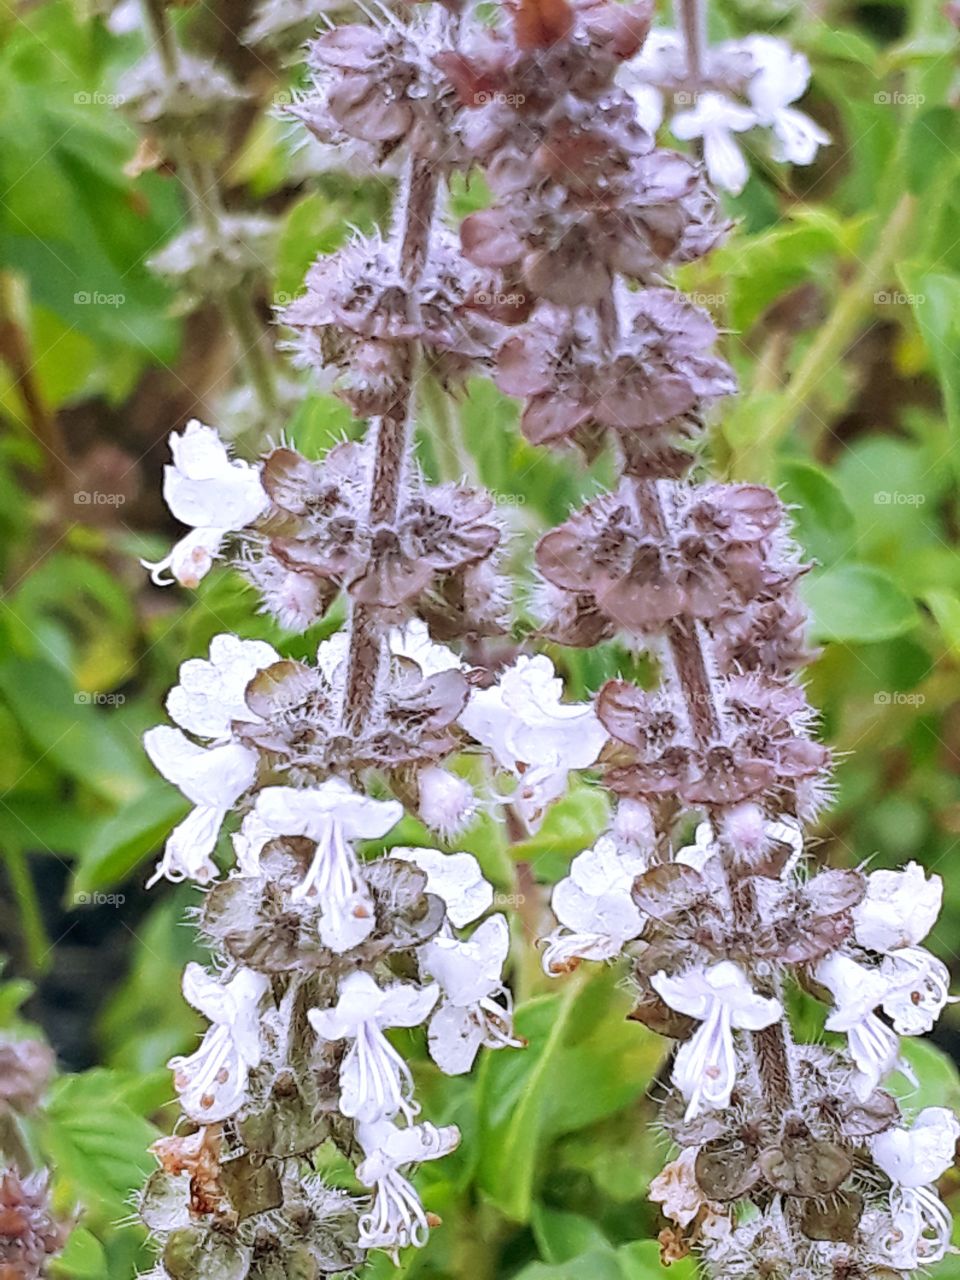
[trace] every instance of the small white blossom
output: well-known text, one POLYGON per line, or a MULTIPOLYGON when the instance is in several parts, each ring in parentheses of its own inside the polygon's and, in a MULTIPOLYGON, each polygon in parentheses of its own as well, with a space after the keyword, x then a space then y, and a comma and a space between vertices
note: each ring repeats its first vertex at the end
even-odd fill
POLYGON ((569 770, 587 768, 595 762, 608 736, 590 705, 562 702, 563 685, 546 655, 522 656, 501 674, 495 686, 474 693, 460 717, 460 723, 473 738, 489 749, 498 764, 520 780, 511 801, 521 818, 534 830, 551 802, 564 792, 569 770))
POLYGON ((259 853, 269 838, 302 836, 316 843, 315 855, 303 880, 292 892, 291 898, 317 900, 323 909, 318 932, 324 945, 339 953, 358 945, 370 934, 375 923, 372 901, 361 876, 352 841, 382 838, 403 816, 403 807, 398 801, 381 801, 356 792, 342 779, 331 778, 313 788, 304 789, 282 786, 264 788, 258 795, 254 809, 241 826, 240 841, 235 843, 240 861, 248 874, 257 870, 259 853))
POLYGON ((956 1142, 960 1134, 960 1123, 950 1110, 940 1107, 929 1107, 922 1110, 910 1128, 893 1127, 872 1138, 871 1149, 875 1163, 891 1179, 890 1204, 892 1227, 882 1242, 882 1249, 895 1269, 911 1272, 941 1260, 949 1247, 952 1223, 950 1214, 937 1195, 933 1185, 954 1162, 956 1142))
POLYGON ((673 133, 682 140, 702 138, 704 159, 709 177, 714 184, 734 194, 739 194, 745 186, 749 173, 747 162, 732 134, 747 131, 758 122, 753 111, 717 93, 708 92, 699 95, 693 108, 676 114, 671 125, 673 133))
POLYGON ((912 861, 901 870, 876 870, 868 875, 866 896, 853 910, 855 938, 861 947, 881 953, 907 947, 914 947, 923 940, 934 926, 941 910, 943 897, 943 884, 940 876, 934 874, 928 878, 920 865, 912 861))
POLYGON ((183 979, 184 998, 212 1022, 198 1049, 189 1057, 175 1056, 166 1064, 174 1071, 174 1082, 184 1111, 193 1119, 203 1123, 213 1123, 233 1115, 244 1102, 249 1071, 259 1065, 261 1056, 259 1005, 270 984, 266 976, 249 969, 240 969, 231 980, 222 985, 198 964, 192 962, 187 965, 183 979))
POLYGON ((746 50, 752 59, 755 70, 747 86, 747 95, 759 123, 771 129, 774 136, 773 159, 805 166, 812 163, 820 146, 830 144, 830 136, 809 117, 789 105, 805 94, 810 80, 810 67, 805 55, 792 49, 785 41, 769 35, 755 34, 735 43, 735 47, 746 50))
POLYGON ((912 1072, 900 1057, 898 1037, 874 1012, 894 990, 889 979, 878 969, 864 966, 845 954, 835 952, 821 960, 814 971, 815 979, 829 990, 833 998, 834 1009, 826 1019, 826 1029, 846 1033, 849 1053, 857 1069, 853 1085, 858 1098, 867 1099, 888 1073, 896 1069, 912 1080, 912 1072))
POLYGON ((757 995, 740 967, 731 961, 723 961, 710 966, 697 966, 672 977, 661 970, 651 978, 652 985, 669 1007, 702 1022, 693 1036, 678 1048, 672 1079, 688 1103, 686 1118, 691 1120, 705 1108, 722 1109, 729 1105, 737 1073, 733 1028, 759 1030, 771 1025, 784 1015, 779 999, 757 995))
POLYGON ((640 935, 645 918, 633 901, 631 892, 634 881, 647 867, 646 858, 638 852, 619 852, 614 840, 604 835, 593 847, 579 854, 571 863, 569 876, 556 885, 552 898, 552 910, 560 925, 546 940, 543 964, 548 975, 569 971, 579 960, 609 960, 617 957, 626 943, 640 935))
POLYGON ((328 1041, 346 1040, 351 1042, 340 1068, 341 1097, 338 1104, 343 1115, 362 1121, 374 1121, 401 1113, 409 1120, 419 1109, 410 1099, 412 1080, 410 1068, 384 1035, 384 1028, 415 1026, 425 1021, 438 1000, 439 988, 434 984, 423 988, 409 983, 397 983, 382 989, 367 972, 355 971, 340 982, 338 1002, 334 1008, 309 1010, 308 1018, 317 1035, 328 1041))
POLYGON ((411 862, 427 875, 427 891, 440 897, 444 902, 448 919, 452 925, 461 928, 473 922, 491 906, 493 901, 493 888, 483 875, 480 865, 474 855, 464 852, 450 854, 427 848, 396 847, 390 850, 390 856, 411 862))
POLYGON ((460 1142, 459 1130, 454 1126, 437 1127, 427 1124, 399 1128, 388 1119, 358 1124, 357 1137, 366 1157, 357 1169, 358 1181, 375 1191, 371 1210, 360 1219, 360 1245, 364 1248, 381 1248, 392 1252, 411 1244, 422 1248, 429 1233, 429 1222, 417 1192, 400 1170, 430 1160, 439 1159, 453 1151, 460 1142))
POLYGON ((175 432, 169 437, 173 463, 164 468, 163 494, 170 511, 181 523, 191 526, 193 532, 177 543, 166 559, 154 564, 144 563, 156 585, 165 585, 174 579, 163 578, 164 571, 171 570, 176 580, 185 586, 195 587, 209 570, 226 534, 244 528, 262 514, 269 504, 269 498, 262 486, 258 469, 245 461, 231 459, 226 446, 215 430, 191 419, 182 434, 175 432))
POLYGON ((428 1044, 431 1055, 441 1070, 450 1075, 462 1074, 470 1070, 481 1047, 497 1048, 522 1045, 512 1035, 512 1008, 510 998, 503 985, 502 972, 510 947, 509 929, 505 917, 498 914, 484 921, 467 941, 441 936, 428 943, 421 952, 421 969, 439 984, 443 996, 429 1022, 428 1044))
POLYGON ((891 952, 881 961, 880 972, 891 986, 882 1003, 883 1010, 891 1020, 897 1034, 914 1036, 929 1033, 950 999, 949 992, 950 976, 945 964, 924 948, 910 947, 891 952))
POLYGON ((238 743, 228 743, 207 748, 194 743, 179 730, 168 726, 157 726, 144 735, 145 752, 159 772, 179 789, 196 806, 168 837, 163 856, 147 887, 164 876, 173 881, 189 878, 205 882, 217 875, 211 858, 223 820, 236 801, 255 781, 258 763, 257 752, 238 743))
POLYGON ((229 738, 233 721, 256 723, 261 719, 246 705, 245 689, 257 673, 279 660, 279 656, 270 644, 262 641, 246 640, 225 632, 211 639, 208 659, 189 659, 180 665, 178 684, 168 694, 166 706, 171 718, 184 729, 201 737, 217 740, 229 738))

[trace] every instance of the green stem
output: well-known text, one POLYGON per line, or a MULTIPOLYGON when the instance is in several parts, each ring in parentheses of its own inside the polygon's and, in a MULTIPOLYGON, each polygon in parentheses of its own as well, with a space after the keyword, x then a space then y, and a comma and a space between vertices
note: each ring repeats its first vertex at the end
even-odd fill
MULTIPOLYGON (((224 317, 233 330, 239 347, 239 359, 260 403, 264 415, 274 413, 278 405, 274 367, 264 348, 262 329, 250 299, 242 290, 235 288, 216 299, 224 317)), ((210 167, 195 161, 186 142, 181 142, 172 148, 179 175, 195 217, 214 236, 218 234, 220 217, 223 211, 216 176, 210 167)), ((148 24, 168 76, 175 79, 179 66, 179 51, 174 31, 168 20, 164 0, 144 0, 148 24)))
POLYGON ((423 421, 435 450, 440 481, 458 481, 466 477, 470 482, 475 482, 473 460, 464 448, 461 437, 459 417, 450 396, 444 391, 437 378, 424 371, 418 381, 418 399, 423 421))
MULTIPOLYGON (((916 197, 904 193, 880 230, 872 253, 857 276, 841 290, 831 314, 815 339, 789 382, 778 407, 751 447, 751 453, 756 449, 765 460, 772 455, 777 445, 796 424, 825 373, 841 358, 855 338, 874 304, 874 295, 886 283, 912 229, 917 208, 916 197)), ((812 428, 815 446, 827 429, 827 425, 817 422, 812 428)))
POLYGON ((51 948, 43 923, 35 885, 24 851, 17 845, 8 842, 3 851, 10 885, 18 906, 20 923, 27 952, 28 963, 35 972, 41 972, 48 967, 51 948))

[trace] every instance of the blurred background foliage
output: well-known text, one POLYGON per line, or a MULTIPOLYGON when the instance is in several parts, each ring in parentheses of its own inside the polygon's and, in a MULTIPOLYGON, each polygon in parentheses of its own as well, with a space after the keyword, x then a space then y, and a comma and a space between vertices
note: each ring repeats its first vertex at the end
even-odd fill
MULTIPOLYGON (((196 415, 230 432, 239 354, 216 309, 184 310, 145 262, 184 227, 186 208, 173 166, 146 150, 118 107, 120 76, 145 50, 144 26, 131 0, 107 14, 76 0, 4 8, 0 20, 0 945, 0 1032, 49 1037, 62 1068, 25 1140, 54 1169, 58 1206, 83 1210, 56 1275, 79 1280, 129 1280, 146 1259, 129 1196, 153 1162, 145 1148, 170 1119, 166 1057, 191 1045, 198 1022, 178 996, 179 972, 196 947, 183 917, 198 899, 190 887, 141 888, 166 833, 184 811, 180 797, 150 771, 139 744, 179 666, 222 630, 267 637, 287 653, 307 655, 320 637, 277 634, 230 571, 214 572, 194 595, 152 587, 137 560, 162 556, 174 531, 159 499, 166 433, 196 415)), ((814 566, 804 585, 823 654, 811 672, 812 695, 839 755, 837 803, 816 833, 815 855, 832 864, 920 862, 945 876, 948 902, 932 945, 956 971, 960 872, 954 870, 960 834, 960 509, 960 46, 957 7, 934 0, 718 0, 710 17, 717 37, 762 29, 784 34, 811 57, 815 77, 805 105, 834 136, 813 169, 789 173, 755 156, 750 184, 728 207, 737 225, 725 247, 680 280, 721 324, 744 392, 712 430, 711 465, 721 476, 773 482, 795 508, 797 534, 814 566)), ((532 840, 515 847, 488 817, 462 843, 479 854, 515 919, 514 985, 527 1052, 487 1055, 472 1079, 441 1078, 414 1043, 429 1118, 462 1126, 460 1153, 422 1172, 424 1199, 445 1221, 422 1254, 402 1258, 400 1275, 478 1280, 646 1280, 661 1273, 647 1183, 663 1162, 663 1144, 647 1130, 664 1044, 632 1022, 616 968, 548 983, 539 975, 533 939, 544 929, 544 889, 604 825, 607 804, 599 790, 581 783, 532 840)), ((276 216, 279 230, 253 300, 266 334, 273 306, 295 294, 309 261, 386 214, 390 180, 317 172, 317 158, 275 111, 297 84, 298 68, 239 41, 252 15, 244 0, 210 0, 174 10, 181 44, 217 56, 248 93, 219 167, 225 207, 276 216)), ((510 527, 521 586, 516 640, 523 640, 531 541, 609 473, 529 447, 519 435, 513 405, 480 380, 453 411, 431 397, 420 415, 421 460, 434 475, 472 474, 493 489, 510 527)), ((304 385, 290 413, 278 411, 268 431, 315 455, 355 426, 334 399, 304 385)), ((960 1015, 946 1013, 934 1043, 909 1043, 921 1084, 910 1105, 959 1103, 960 1015)), ((592 653, 554 652, 577 697, 619 668, 644 678, 637 659, 609 645, 592 653)), ((482 183, 454 191, 455 212, 483 200, 482 183)), ((798 1010, 809 1037, 823 1034, 815 1012, 798 1010)), ((394 839, 416 841, 417 825, 407 820, 394 839)), ((960 1275, 950 1259, 935 1269, 940 1280, 960 1275)), ((960 1210, 960 1178, 946 1193, 960 1210)))

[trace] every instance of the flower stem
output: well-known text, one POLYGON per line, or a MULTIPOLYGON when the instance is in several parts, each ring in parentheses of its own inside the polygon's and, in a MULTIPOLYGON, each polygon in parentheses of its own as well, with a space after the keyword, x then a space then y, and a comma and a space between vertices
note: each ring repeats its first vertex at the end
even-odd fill
MULTIPOLYGON (((262 329, 250 298, 242 288, 233 287, 216 299, 225 319, 232 330, 239 350, 239 360, 259 401, 264 415, 274 412, 278 405, 273 364, 264 349, 262 329)), ((219 232, 220 218, 223 212, 216 175, 194 159, 185 143, 181 142, 173 148, 175 164, 195 217, 215 237, 219 232)), ((172 80, 179 75, 179 52, 174 31, 168 20, 164 0, 144 0, 149 28, 159 52, 167 76, 172 80)))
MULTIPOLYGON (((757 474, 756 454, 760 455, 764 467, 770 459, 777 445, 795 425, 825 374, 842 358, 873 305, 874 293, 887 282, 891 271, 913 229, 917 208, 917 199, 907 192, 898 201, 885 224, 881 228, 873 251, 856 277, 841 290, 831 314, 813 342, 787 386, 777 410, 750 446, 751 459, 741 458, 745 466, 737 469, 737 474, 757 474)), ((815 416, 813 429, 814 445, 818 444, 829 430, 829 425, 815 416)))
POLYGON ((707 40, 706 35, 706 0, 676 0, 676 22, 683 33, 687 58, 688 82, 693 85, 699 84, 703 80, 707 40))
MULTIPOLYGON (((410 448, 416 372, 420 365, 419 343, 412 341, 405 344, 400 381, 401 389, 389 411, 373 421, 374 440, 368 509, 370 527, 391 523, 397 515, 410 448)), ((352 606, 349 621, 349 659, 343 718, 345 729, 355 733, 367 723, 373 709, 383 657, 384 631, 376 608, 356 601, 352 606)), ((411 298, 427 255, 439 186, 438 172, 431 164, 413 156, 400 201, 399 252, 401 274, 411 298)))

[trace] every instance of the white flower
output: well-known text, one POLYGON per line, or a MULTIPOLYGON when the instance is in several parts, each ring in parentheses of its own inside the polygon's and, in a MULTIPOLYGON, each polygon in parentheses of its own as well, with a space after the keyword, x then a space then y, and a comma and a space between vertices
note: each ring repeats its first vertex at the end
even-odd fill
POLYGON ((412 1076, 408 1065, 383 1034, 384 1027, 411 1027, 422 1023, 438 1001, 439 989, 435 984, 423 988, 409 983, 397 983, 381 989, 367 972, 355 971, 341 981, 337 1005, 330 1009, 311 1009, 307 1016, 319 1037, 329 1041, 349 1040, 351 1044, 340 1067, 341 1098, 338 1105, 343 1114, 361 1121, 371 1121, 391 1117, 400 1111, 410 1120, 419 1108, 408 1099, 412 1088, 412 1076))
POLYGON ((814 971, 815 979, 828 989, 833 997, 834 1009, 826 1019, 826 1029, 846 1033, 849 1053, 857 1069, 853 1084, 855 1093, 862 1100, 867 1099, 888 1073, 896 1069, 913 1080, 909 1067, 900 1058, 898 1037, 877 1016, 874 1012, 895 989, 888 978, 878 968, 868 968, 846 955, 836 952, 821 960, 814 971))
POLYGON ((580 960, 609 960, 618 956, 626 942, 637 937, 644 926, 644 917, 632 900, 631 892, 634 881, 646 868, 646 859, 638 852, 620 853, 614 840, 604 835, 593 847, 579 854, 571 863, 569 876, 556 885, 552 898, 552 909, 561 927, 548 936, 543 962, 546 972, 553 975, 569 971, 580 960))
POLYGON ((223 820, 236 801, 255 781, 259 756, 255 750, 233 742, 207 748, 194 743, 179 730, 168 726, 157 726, 143 735, 146 754, 160 773, 197 806, 174 830, 167 840, 163 857, 147 887, 164 876, 173 881, 189 878, 206 881, 217 875, 211 857, 223 820))
POLYGON ((853 911, 855 937, 860 946, 880 953, 907 947, 914 947, 926 937, 936 922, 942 906, 943 884, 940 876, 934 875, 927 878, 921 865, 911 861, 901 870, 876 870, 868 875, 866 895, 853 911))
POLYGON ((168 694, 166 705, 170 715, 184 730, 209 739, 228 739, 233 721, 255 723, 260 719, 246 704, 245 695, 246 687, 257 673, 279 660, 279 656, 269 643, 255 640, 245 640, 228 633, 215 636, 210 642, 209 659, 189 659, 180 665, 178 684, 168 694))
POLYGON ((758 122, 752 110, 717 93, 707 92, 698 95, 693 109, 676 113, 670 126, 676 137, 685 140, 702 138, 704 158, 709 177, 714 184, 734 194, 739 194, 745 185, 749 174, 747 163, 733 136, 733 132, 742 132, 751 128, 758 122))
POLYGON ((569 770, 586 768, 595 762, 608 736, 590 705, 562 703, 562 684, 547 656, 519 657, 513 666, 502 672, 496 686, 473 693, 459 720, 468 733, 490 750, 498 764, 521 780, 511 800, 519 815, 534 829, 548 805, 564 791, 569 770))
POLYGON ((399 1172, 401 1168, 444 1157, 455 1149, 461 1137, 456 1126, 411 1125, 400 1129, 388 1119, 358 1124, 357 1137, 367 1157, 357 1168, 358 1181, 374 1190, 374 1200, 369 1212, 361 1217, 359 1244, 364 1249, 382 1248, 392 1252, 411 1244, 421 1248, 427 1241, 429 1223, 418 1194, 408 1179, 399 1172))
POLYGON ((871 1149, 875 1163, 891 1179, 890 1204, 892 1228, 881 1244, 892 1266, 899 1270, 912 1271, 942 1260, 949 1246, 952 1223, 950 1214, 937 1195, 933 1185, 954 1162, 956 1142, 960 1134, 960 1123, 949 1109, 931 1106, 922 1110, 910 1128, 893 1127, 872 1138, 871 1149))
POLYGON ((257 868, 259 854, 268 839, 283 836, 303 836, 316 843, 314 857, 303 881, 290 895, 295 900, 316 899, 323 909, 318 932, 325 946, 340 953, 358 945, 369 935, 375 924, 372 901, 361 875, 352 842, 359 839, 379 839, 401 819, 404 809, 398 801, 382 801, 357 793, 344 780, 334 777, 309 790, 283 786, 264 788, 258 795, 254 809, 242 824, 238 854, 248 874, 257 868))
POLYGON ((695 831, 693 844, 684 846, 675 854, 674 861, 691 867, 701 873, 707 863, 717 852, 719 848, 712 825, 708 821, 698 823, 695 831))
POLYGON ((785 42, 773 36, 755 34, 737 43, 736 47, 746 49, 756 68, 747 86, 747 94, 759 123, 772 129, 774 136, 773 159, 803 165, 812 163, 820 146, 830 144, 830 136, 809 117, 789 105, 804 95, 810 80, 810 65, 803 54, 794 50, 785 42))
POLYGON ((269 506, 269 498, 262 486, 258 469, 247 462, 230 459, 227 448, 215 430, 191 419, 182 435, 175 432, 169 437, 174 464, 165 466, 163 493, 168 506, 174 517, 194 530, 178 543, 164 560, 154 564, 144 562, 156 584, 163 585, 172 580, 162 577, 168 568, 182 585, 192 587, 208 572, 226 534, 243 528, 257 518, 269 506))
POLYGON ((880 966, 880 973, 891 986, 882 1003, 883 1010, 891 1020, 897 1034, 914 1036, 928 1033, 950 1000, 949 991, 950 975, 945 965, 925 948, 911 947, 894 951, 885 956, 880 966))
POLYGON ((502 970, 509 951, 509 929, 505 917, 498 914, 484 921, 467 941, 441 936, 430 941, 421 951, 421 966, 424 972, 436 980, 442 992, 442 999, 429 1022, 428 1043, 431 1056, 445 1074, 456 1075, 469 1071, 481 1046, 496 1048, 522 1045, 512 1034, 512 1004, 502 982, 502 970), (497 997, 504 999, 506 1004, 499 1003, 497 997))
POLYGON ((448 920, 456 927, 461 928, 473 922, 491 906, 493 901, 493 888, 485 878, 475 856, 465 852, 448 854, 438 850, 423 848, 393 847, 389 856, 411 862, 421 869, 427 876, 427 891, 436 895, 444 901, 448 920))
POLYGON ((415 618, 390 632, 389 639, 390 652, 396 657, 404 658, 415 663, 424 678, 449 670, 461 670, 464 664, 452 650, 431 640, 427 624, 421 620, 415 618))
POLYGON ((271 984, 265 975, 243 967, 228 983, 221 984, 197 963, 189 962, 183 976, 183 993, 188 1002, 210 1020, 211 1024, 197 1050, 190 1057, 176 1056, 166 1064, 174 1071, 174 1082, 184 1111, 194 1120, 204 1123, 220 1121, 235 1113, 244 1101, 249 1070, 259 1065, 261 1054, 259 1003, 271 984))
POLYGON ((736 1078, 736 1055, 732 1028, 759 1030, 771 1025, 783 1016, 782 1004, 776 998, 757 995, 739 966, 729 960, 709 966, 698 966, 672 977, 661 970, 650 979, 653 987, 671 1008, 701 1021, 701 1025, 690 1039, 678 1048, 672 1079, 688 1103, 686 1118, 692 1119, 705 1108, 722 1109, 728 1107, 736 1078))

